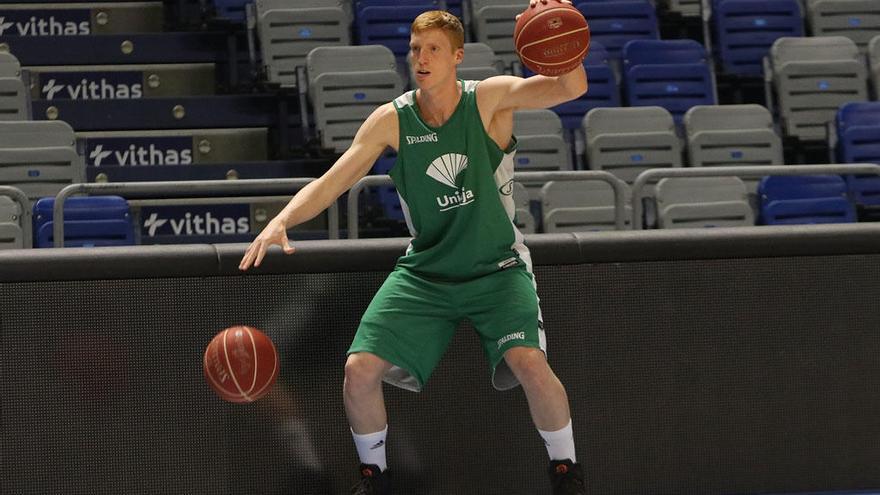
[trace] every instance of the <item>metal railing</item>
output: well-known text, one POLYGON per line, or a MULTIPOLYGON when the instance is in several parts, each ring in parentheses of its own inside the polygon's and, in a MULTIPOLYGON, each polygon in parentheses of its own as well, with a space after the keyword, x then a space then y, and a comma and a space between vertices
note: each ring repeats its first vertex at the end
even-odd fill
MULTIPOLYGON (((215 197, 219 198, 247 196, 291 195, 315 179, 311 178, 289 179, 206 180, 202 181, 154 182, 104 183, 77 183, 65 187, 56 195, 53 212, 54 247, 64 247, 64 201, 72 195, 80 193, 100 195, 116 194, 127 199, 146 198, 196 198, 215 197)), ((339 217, 338 206, 335 202, 327 209, 328 221, 328 234, 330 239, 339 239, 339 217)))
POLYGON ((638 175, 632 186, 632 214, 631 225, 633 230, 642 230, 642 200, 645 196, 642 189, 649 183, 664 178, 683 178, 735 176, 741 178, 753 179, 768 176, 815 175, 824 175, 831 174, 838 175, 871 174, 880 175, 880 165, 872 164, 829 164, 825 165, 789 165, 767 166, 739 166, 676 168, 660 168, 647 170, 638 175))
POLYGON ((32 247, 32 213, 30 200, 24 192, 16 187, 10 186, 0 185, 0 195, 9 197, 16 201, 21 206, 21 215, 19 221, 24 239, 22 239, 22 247, 27 248, 32 247))
MULTIPOLYGON (((513 177, 515 181, 523 183, 530 182, 564 181, 573 180, 599 180, 610 184, 614 190, 615 200, 615 226, 617 230, 624 230, 626 226, 625 210, 626 200, 626 184, 611 173, 604 171, 547 171, 545 172, 516 172, 513 177)), ((392 179, 387 175, 365 176, 351 188, 349 194, 347 211, 348 225, 348 239, 358 239, 358 198, 363 189, 376 186, 393 185, 392 179)))

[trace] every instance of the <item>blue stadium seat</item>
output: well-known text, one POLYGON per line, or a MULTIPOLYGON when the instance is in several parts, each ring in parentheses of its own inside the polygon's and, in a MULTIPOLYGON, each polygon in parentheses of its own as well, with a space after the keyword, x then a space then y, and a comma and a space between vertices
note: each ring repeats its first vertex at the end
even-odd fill
POLYGON ((409 50, 410 28, 414 18, 425 11, 439 9, 442 5, 436 0, 416 0, 410 1, 403 5, 397 0, 358 0, 356 4, 355 16, 356 20, 357 43, 363 45, 380 44, 387 47, 399 58, 406 57, 409 50))
POLYGON ((713 0, 712 21, 716 43, 716 53, 720 59, 724 73, 745 76, 761 76, 763 72, 762 60, 768 53, 774 41, 781 37, 798 37, 804 35, 803 17, 798 0, 713 0))
MULTIPOLYGON (((590 109, 601 107, 620 107, 619 89, 616 76, 609 62, 609 55, 605 47, 600 43, 591 40, 589 51, 584 61, 584 66, 588 75, 589 89, 587 93, 575 100, 567 102, 552 108, 560 117, 565 128, 571 130, 580 128, 583 118, 590 109)), ((529 77, 535 74, 523 65, 523 77, 529 77)))
POLYGON ((758 193, 760 200, 760 223, 767 225, 802 224, 847 223, 856 222, 856 209, 847 197, 847 185, 841 177, 833 175, 816 175, 814 176, 772 176, 763 178, 758 185, 758 193))
POLYGON ((252 2, 254 0, 212 0, 215 10, 215 14, 218 18, 234 22, 245 22, 246 18, 246 13, 245 9, 247 4, 252 2))
POLYGON ((627 43, 623 49, 623 86, 629 106, 659 106, 665 108, 672 114, 676 124, 681 124, 686 111, 696 105, 713 105, 717 103, 717 98, 713 74, 703 46, 692 40, 635 40, 627 43))
MULTIPOLYGON (((377 188, 379 201, 382 206, 385 217, 394 220, 403 220, 404 216, 398 193, 396 189, 392 184, 388 186, 381 186, 377 188)), ((385 156, 380 158, 375 162, 372 172, 375 175, 387 175, 396 162, 396 156, 385 156)))
POLYGON ((603 44, 612 58, 617 59, 621 58, 623 46, 629 41, 639 39, 659 39, 659 29, 655 6, 647 0, 590 0, 583 2, 577 3, 576 7, 587 18, 590 28, 591 40, 597 41, 603 44))
MULTIPOLYGON (((134 232, 128 203, 123 198, 116 196, 95 196, 91 197, 72 197, 65 200, 64 219, 65 247, 84 247, 134 245, 134 232)), ((53 216, 54 198, 43 198, 34 203, 33 218, 34 248, 53 247, 53 216)))
MULTIPOLYGON (((838 161, 842 163, 875 163, 880 164, 880 102, 859 102, 842 105, 836 116, 837 143, 836 152, 838 161)), ((880 177, 873 175, 849 175, 845 177, 851 195, 857 204, 867 206, 880 206, 880 177)))

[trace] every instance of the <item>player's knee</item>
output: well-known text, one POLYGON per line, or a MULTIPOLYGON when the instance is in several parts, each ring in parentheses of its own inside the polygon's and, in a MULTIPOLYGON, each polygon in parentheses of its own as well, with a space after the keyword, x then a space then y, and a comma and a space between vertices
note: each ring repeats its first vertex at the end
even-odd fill
POLYGON ((547 381, 550 376, 550 370, 544 354, 540 349, 523 347, 517 347, 509 350, 505 355, 505 360, 517 378, 523 386, 540 386, 547 381))
POLYGON ((381 381, 385 369, 383 360, 373 355, 365 353, 357 353, 349 355, 345 365, 344 374, 345 379, 344 384, 346 392, 355 394, 378 386, 381 381))

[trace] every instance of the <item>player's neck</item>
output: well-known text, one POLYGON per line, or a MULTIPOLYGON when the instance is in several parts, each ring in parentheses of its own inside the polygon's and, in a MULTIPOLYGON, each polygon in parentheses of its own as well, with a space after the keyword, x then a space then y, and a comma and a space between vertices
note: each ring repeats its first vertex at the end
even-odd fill
POLYGON ((462 89, 457 79, 453 78, 451 82, 442 86, 428 89, 419 89, 416 93, 417 102, 422 119, 430 125, 438 127, 444 123, 451 117, 459 103, 461 97, 462 89))

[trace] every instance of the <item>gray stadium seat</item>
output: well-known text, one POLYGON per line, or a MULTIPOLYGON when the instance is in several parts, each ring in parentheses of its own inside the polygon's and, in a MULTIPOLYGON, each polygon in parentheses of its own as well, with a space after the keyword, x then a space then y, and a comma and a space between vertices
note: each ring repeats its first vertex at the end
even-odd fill
POLYGON ((872 80, 873 80, 874 93, 875 99, 880 100, 880 34, 879 36, 874 37, 869 44, 868 53, 872 80))
POLYGON ((87 166, 98 167, 116 166, 177 165, 219 163, 231 163, 268 160, 268 128, 247 128, 229 129, 200 129, 80 132, 76 135, 81 144, 82 152, 87 166))
POLYGON ((676 133, 672 115, 666 110, 660 107, 632 107, 630 108, 597 108, 589 111, 584 118, 582 126, 586 137, 586 158, 589 169, 608 171, 627 183, 631 184, 640 173, 651 168, 682 167, 681 142, 676 133))
POLYGON ((805 141, 822 141, 827 139, 826 124, 833 120, 838 108, 844 103, 867 100, 867 75, 864 61, 853 41, 845 37, 833 37, 779 38, 771 47, 769 58, 765 60, 765 80, 773 85, 777 98, 777 105, 785 135, 795 137, 805 141))
POLYGON ((464 58, 462 62, 457 68, 457 75, 460 79, 469 80, 481 80, 498 75, 503 74, 503 61, 495 55, 494 51, 487 45, 483 43, 465 43, 464 48, 464 58))
POLYGON ((21 190, 32 200, 49 196, 54 196, 66 185, 77 182, 83 182, 85 178, 83 159, 76 153, 73 129, 63 121, 23 121, 19 122, 0 122, 0 184, 13 186, 21 190))
POLYGON ((77 35, 158 32, 163 30, 164 15, 162 2, 109 2, 96 4, 42 3, 15 3, 3 4, 0 10, 0 16, 8 23, 13 23, 7 29, 18 30, 14 35, 27 36, 35 36, 31 30, 39 29, 39 36, 77 35), (38 18, 37 23, 30 23, 32 17, 38 18))
POLYGON ((471 9, 476 41, 484 43, 492 48, 497 56, 501 58, 507 67, 519 60, 514 44, 513 37, 516 15, 522 13, 525 7, 522 2, 514 0, 472 0, 471 9))
POLYGON ((0 52, 0 120, 5 121, 27 120, 29 115, 29 103, 25 87, 21 77, 21 68, 18 59, 13 55, 7 52, 0 52))
POLYGON ((189 64, 110 65, 28 66, 31 77, 31 97, 36 100, 41 99, 51 100, 60 99, 130 99, 148 97, 163 97, 209 95, 214 94, 216 86, 215 63, 197 63, 189 64), (83 86, 83 79, 91 86, 87 91, 83 86))
POLYGON ((294 2, 287 0, 255 0, 255 19, 263 64, 266 68, 268 81, 285 86, 296 86, 296 66, 305 66, 306 58, 310 51, 316 48, 331 45, 348 46, 351 42, 350 28, 352 20, 350 3, 333 0, 298 0, 294 2))
POLYGON ((514 199, 515 209, 515 224, 522 233, 536 233, 535 219, 530 210, 530 201, 529 194, 524 185, 514 181, 512 194, 514 199))
MULTIPOLYGON (((570 147, 564 138, 562 122, 559 116, 554 112, 548 109, 538 109, 534 110, 522 110, 514 113, 514 127, 513 131, 518 140, 515 158, 515 169, 519 171, 555 171, 572 169, 570 153, 570 147)), ((524 183, 533 200, 539 200, 541 183, 524 183)))
POLYGON ((675 12, 684 17, 700 17, 702 11, 701 8, 701 0, 659 0, 659 3, 665 4, 666 9, 671 12, 675 12))
POLYGON ((23 208, 18 202, 7 196, 0 194, 0 250, 5 249, 15 249, 29 247, 25 245, 25 237, 21 223, 23 208))
POLYGON ((312 50, 307 56, 307 70, 309 85, 309 96, 313 105, 316 125, 320 134, 322 147, 342 152, 349 147, 359 127, 375 108, 399 96, 403 88, 403 83, 396 69, 396 60, 389 48, 379 45, 342 47, 323 47, 312 50))
POLYGON ((745 184, 738 177, 707 177, 703 178, 665 178, 660 180, 656 187, 656 195, 658 215, 658 226, 662 228, 727 227, 754 225, 754 214, 749 202, 745 184))
MULTIPOLYGON (((780 165, 784 163, 781 139, 775 131, 772 117, 768 110, 762 106, 754 104, 694 107, 685 114, 684 120, 690 166, 780 165)), ((750 192, 755 193, 758 179, 746 180, 750 192)))
MULTIPOLYGON (((595 231, 607 231, 616 229, 615 218, 615 202, 614 191, 611 185, 603 181, 591 180, 582 181, 549 181, 542 188, 540 192, 543 216, 543 231, 547 233, 560 232, 595 231)), ((630 223, 631 208, 627 203, 625 216, 628 227, 630 223)))
POLYGON ((869 41, 880 32, 880 3, 876 0, 807 0, 807 19, 812 31, 812 36, 844 36, 854 41, 861 53, 866 53, 869 41))

